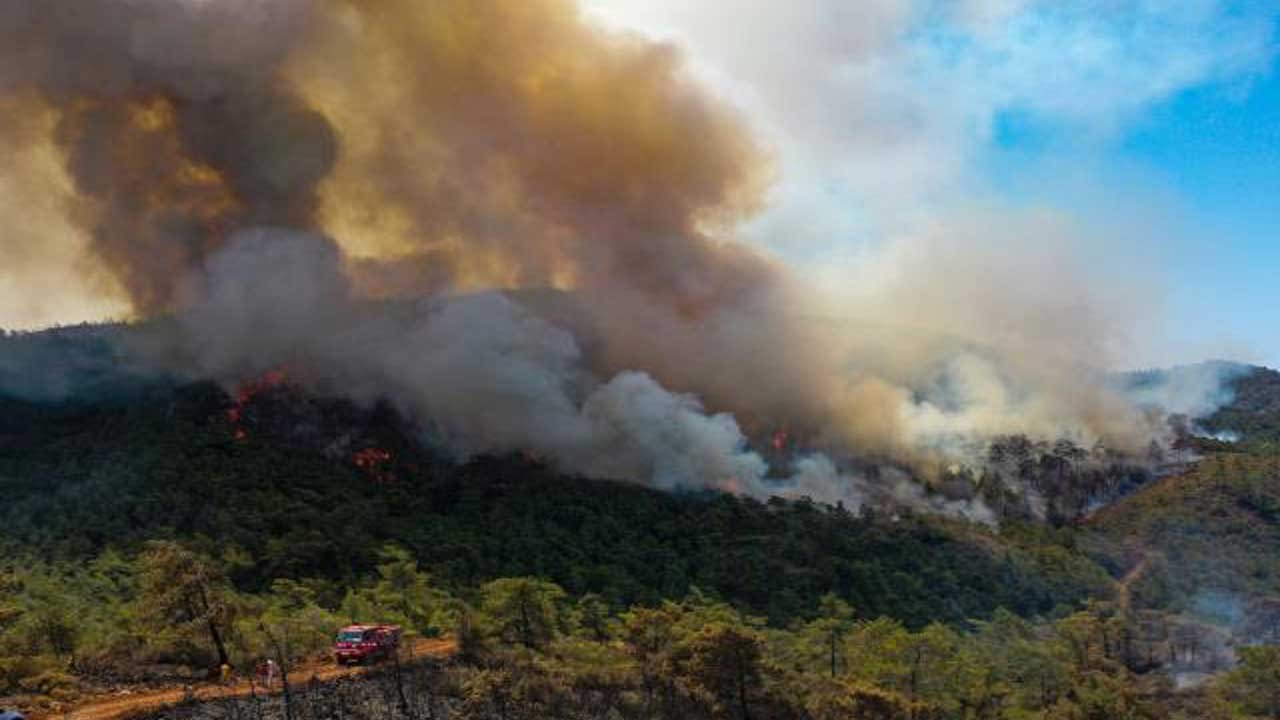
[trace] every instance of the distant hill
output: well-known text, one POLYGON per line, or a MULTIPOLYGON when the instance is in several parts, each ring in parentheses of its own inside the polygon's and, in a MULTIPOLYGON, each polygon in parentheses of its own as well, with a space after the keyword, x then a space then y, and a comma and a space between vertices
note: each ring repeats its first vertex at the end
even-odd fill
POLYGON ((165 329, 165 321, 136 325, 114 324, 68 326, 36 332, 0 333, 0 396, 39 403, 52 402, 94 402, 131 397, 153 386, 172 384, 173 378, 149 358, 144 361, 141 350, 165 329))
POLYGON ((1127 554, 1129 563, 1146 556, 1151 559, 1150 567, 1134 586, 1135 603, 1140 607, 1163 608, 1199 613, 1224 622, 1236 622, 1252 602, 1280 593, 1280 455, 1246 453, 1218 453, 1186 472, 1160 481, 1095 514, 1087 528, 1105 538, 1117 556, 1127 554))
POLYGON ((1150 568, 1137 582, 1133 593, 1139 605, 1185 610, 1224 622, 1234 622, 1264 597, 1280 594, 1280 371, 1250 366, 1234 372, 1225 385, 1230 396, 1220 408, 1195 422, 1201 435, 1191 441, 1206 458, 1188 470, 1148 486, 1098 512, 1088 523, 1088 529, 1102 538, 1117 558, 1151 557, 1150 568))
POLYGON ((1212 433, 1225 434, 1238 434, 1243 442, 1254 448, 1280 451, 1280 373, 1272 369, 1258 367, 1236 376, 1229 383, 1233 399, 1215 412, 1200 421, 1201 426, 1212 433))

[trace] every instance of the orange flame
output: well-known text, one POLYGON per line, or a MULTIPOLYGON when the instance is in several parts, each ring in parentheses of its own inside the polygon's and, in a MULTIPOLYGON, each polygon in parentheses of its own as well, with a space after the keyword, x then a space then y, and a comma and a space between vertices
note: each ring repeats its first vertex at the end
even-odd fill
POLYGON ((370 479, 383 484, 393 482, 397 479, 391 469, 393 458, 392 453, 384 448, 376 447, 368 447, 355 452, 352 457, 353 464, 368 475, 370 479))
POLYGON ((786 449, 790 439, 788 431, 785 425, 775 431, 771 439, 771 447, 776 451, 782 451, 786 449))
POLYGON ((736 477, 731 476, 719 482, 717 488, 722 491, 730 494, 737 495, 743 494, 742 486, 740 480, 736 477))
POLYGON ((248 431, 243 424, 245 407, 258 395, 265 391, 283 384, 287 379, 286 373, 279 368, 265 373, 258 379, 242 385, 236 395, 234 403, 224 411, 224 415, 231 426, 233 438, 238 441, 244 441, 248 436, 248 431))

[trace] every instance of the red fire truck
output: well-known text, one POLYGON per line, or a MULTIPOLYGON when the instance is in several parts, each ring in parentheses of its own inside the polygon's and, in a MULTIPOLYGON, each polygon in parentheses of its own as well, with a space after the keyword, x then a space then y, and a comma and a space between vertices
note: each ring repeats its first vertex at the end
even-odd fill
POLYGON ((400 626, 393 625, 378 625, 357 624, 344 627, 337 634, 334 645, 334 654, 336 662, 340 665, 353 664, 383 660, 391 657, 398 647, 401 634, 400 626))

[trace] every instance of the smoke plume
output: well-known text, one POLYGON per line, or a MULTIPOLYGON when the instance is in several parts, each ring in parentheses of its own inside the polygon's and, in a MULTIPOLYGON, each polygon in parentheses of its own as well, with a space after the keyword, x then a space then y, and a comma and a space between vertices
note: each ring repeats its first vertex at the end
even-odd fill
MULTIPOLYGON (((855 507, 878 498, 986 519, 985 507, 926 491, 901 472, 868 472, 883 463, 932 477, 955 463, 977 461, 990 438, 1020 433, 1137 450, 1164 431, 1086 367, 1110 332, 1107 311, 1057 263, 1042 268, 1055 284, 1003 283, 1026 268, 1007 258, 994 279, 966 235, 903 263, 897 283, 849 294, 870 320, 833 320, 844 308, 769 256, 732 238, 733 228, 760 207, 774 167, 731 108, 689 80, 674 47, 599 30, 583 20, 570 0, 130 0, 0 0, 0 142, 41 149, 34 181, 63 182, 59 220, 83 233, 91 264, 124 294, 138 319, 174 313, 182 332, 162 351, 166 363, 234 385, 282 364, 299 383, 364 401, 390 400, 459 455, 531 449, 575 472, 649 482, 662 487, 713 487, 754 494, 802 494, 855 507), (770 453, 760 450, 782 427, 788 437, 770 453)), ((0 247, 42 250, 20 233, 0 247)))
POLYGON ((387 313, 383 305, 358 304, 342 271, 340 251, 329 240, 297 231, 258 229, 238 233, 212 260, 181 320, 184 337, 178 351, 192 353, 180 363, 197 368, 198 374, 231 382, 284 366, 295 381, 321 389, 334 389, 363 402, 390 401, 409 417, 422 419, 432 437, 461 456, 528 450, 554 459, 566 470, 596 477, 646 480, 661 488, 716 488, 761 496, 801 489, 831 501, 860 502, 852 487, 837 489, 841 480, 829 460, 821 468, 802 463, 796 479, 768 478, 769 464, 752 450, 732 415, 707 413, 696 397, 671 393, 647 374, 629 369, 603 381, 587 368, 574 336, 497 293, 419 300, 400 312, 387 313))

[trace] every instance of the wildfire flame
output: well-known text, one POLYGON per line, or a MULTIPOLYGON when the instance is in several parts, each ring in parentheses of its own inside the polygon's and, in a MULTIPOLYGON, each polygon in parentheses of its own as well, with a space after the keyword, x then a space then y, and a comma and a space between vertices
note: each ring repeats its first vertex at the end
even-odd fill
POLYGON ((785 425, 775 431, 771 439, 771 446, 773 450, 781 452, 787 448, 790 438, 789 433, 785 425))
POLYGON ((734 495, 743 495, 743 489, 741 481, 736 477, 731 476, 717 483, 717 488, 722 491, 734 495))
POLYGON ((393 460, 393 456, 391 452, 383 448, 377 447, 368 447, 355 452, 352 457, 353 464, 376 482, 383 483, 393 482, 396 478, 391 468, 393 460))
POLYGON ((287 376, 283 370, 277 369, 266 372, 258 379, 242 385, 238 392, 232 405, 225 410, 225 416, 232 429, 233 438, 241 442, 248 437, 248 430, 244 424, 245 411, 249 403, 257 396, 269 389, 280 386, 286 382, 287 376))

